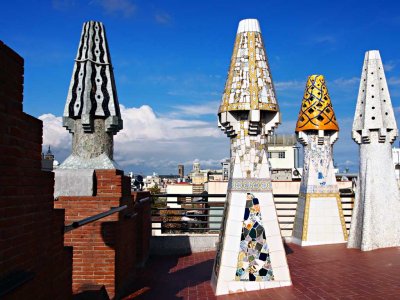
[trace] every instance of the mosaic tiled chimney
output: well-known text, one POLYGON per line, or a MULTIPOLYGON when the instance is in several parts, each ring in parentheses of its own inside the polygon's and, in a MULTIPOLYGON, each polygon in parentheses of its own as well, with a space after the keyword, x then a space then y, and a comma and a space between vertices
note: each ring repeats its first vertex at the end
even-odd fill
POLYGON ((238 29, 226 85, 218 115, 219 119, 219 126, 224 130, 231 141, 231 172, 228 184, 227 197, 224 213, 224 218, 216 257, 212 274, 212 285, 217 295, 291 285, 291 281, 282 240, 273 198, 270 176, 270 170, 267 154, 267 137, 280 122, 280 113, 258 21, 254 18, 240 21, 238 29))
POLYGON ((113 137, 123 126, 117 96, 111 59, 108 48, 104 26, 101 22, 91 21, 84 23, 67 98, 63 116, 63 126, 67 128, 72 135, 72 153, 60 166, 56 173, 55 196, 59 194, 66 195, 86 195, 92 191, 93 169, 119 169, 113 158, 113 137))
POLYGON ((363 252, 379 248, 400 246, 400 201, 399 188, 396 180, 391 145, 398 134, 395 117, 379 51, 366 51, 362 73, 356 109, 353 123, 352 134, 354 141, 360 145, 360 157, 359 176, 357 184, 356 197, 353 212, 348 245, 349 248, 360 248, 363 252))
POLYGON ((348 239, 338 186, 335 177, 332 157, 333 153, 333 145, 337 138, 339 129, 325 81, 323 75, 310 75, 307 82, 296 127, 297 140, 304 146, 304 166, 293 230, 292 242, 305 246, 338 243, 344 243, 348 239))

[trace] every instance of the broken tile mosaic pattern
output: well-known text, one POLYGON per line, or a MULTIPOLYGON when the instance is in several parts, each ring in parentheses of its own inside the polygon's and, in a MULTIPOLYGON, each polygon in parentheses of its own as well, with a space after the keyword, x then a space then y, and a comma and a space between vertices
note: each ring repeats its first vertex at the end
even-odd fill
POLYGON ((263 226, 260 211, 259 200, 249 193, 248 192, 247 197, 241 236, 240 249, 238 259, 237 269, 235 279, 239 281, 269 281, 274 279, 270 258, 268 246, 266 240, 265 229, 263 226))
MULTIPOLYGON (((235 292, 280 286, 283 284, 290 285, 290 277, 287 266, 282 267, 283 272, 272 274, 272 263, 269 254, 269 245, 278 256, 284 255, 276 212, 273 202, 270 167, 267 155, 267 137, 280 124, 280 114, 270 72, 263 45, 258 21, 254 19, 242 20, 239 24, 234 51, 224 93, 218 114, 219 127, 225 132, 230 139, 231 170, 227 192, 226 206, 224 210, 224 218, 215 261, 212 283, 216 296, 235 292), (269 231, 265 232, 262 222, 260 211, 264 213, 269 221, 268 226, 275 235, 268 236, 269 231), (260 197, 254 197, 252 193, 257 193, 260 197), (267 244, 270 238, 272 243, 267 244), (258 199, 262 200, 260 204, 258 199)), ((286 260, 278 258, 275 263, 286 260)))
POLYGON ((262 165, 263 161, 263 156, 265 156, 266 151, 266 136, 262 135, 249 135, 249 121, 241 121, 237 132, 237 136, 231 140, 231 157, 236 157, 238 154, 240 162, 242 173, 242 178, 258 178, 262 165))
POLYGON ((319 137, 318 134, 309 132, 305 135, 302 134, 302 140, 304 148, 304 165, 303 176, 300 188, 302 192, 330 192, 330 193, 339 191, 337 186, 332 159, 333 155, 333 147, 330 136, 319 137))
POLYGON ((251 179, 244 178, 236 179, 238 178, 233 178, 228 184, 228 189, 232 190, 233 191, 260 191, 264 192, 267 191, 271 191, 272 193, 272 184, 270 179, 251 178, 251 179))
POLYGON ((262 110, 275 111, 279 110, 276 99, 275 92, 269 67, 266 54, 263 43, 261 32, 255 31, 246 31, 244 32, 238 32, 236 37, 228 78, 226 82, 222 103, 220 107, 220 112, 235 110, 253 110, 257 109, 262 110))
POLYGON ((295 131, 296 131, 298 140, 304 147, 304 164, 296 213, 293 229, 293 242, 303 245, 314 245, 345 242, 347 238, 346 227, 333 165, 333 145, 337 138, 339 129, 323 75, 312 75, 308 78, 295 131))

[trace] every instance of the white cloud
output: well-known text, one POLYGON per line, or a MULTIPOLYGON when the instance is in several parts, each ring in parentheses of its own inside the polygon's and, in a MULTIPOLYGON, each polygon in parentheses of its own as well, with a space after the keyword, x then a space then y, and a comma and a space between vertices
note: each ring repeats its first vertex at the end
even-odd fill
POLYGON ((358 166, 359 163, 356 161, 350 160, 346 160, 340 163, 338 163, 338 166, 345 167, 353 167, 358 166))
POLYGON ((389 91, 391 96, 393 105, 397 105, 399 97, 400 97, 400 77, 392 76, 386 79, 389 87, 389 91))
POLYGON ((164 12, 157 12, 154 17, 156 22, 160 24, 165 24, 163 25, 170 24, 172 20, 172 18, 168 13, 164 12))
MULTIPOLYGON (((304 90, 306 85, 306 78, 304 81, 296 80, 292 80, 277 82, 274 85, 277 91, 297 91, 304 90)), ((341 77, 333 80, 328 80, 327 84, 328 86, 328 90, 331 85, 336 87, 337 88, 346 88, 346 89, 350 87, 355 86, 360 83, 360 78, 356 77, 346 78, 341 77)))
POLYGON ((347 88, 359 84, 360 80, 360 77, 342 78, 343 77, 335 79, 332 81, 333 85, 334 85, 338 87, 347 88))
POLYGON ((274 83, 274 86, 277 91, 294 90, 304 90, 306 82, 305 81, 303 82, 296 80, 290 80, 288 81, 283 81, 279 82, 279 81, 274 83))
POLYGON ((168 84, 168 88, 167 95, 173 96, 177 96, 182 97, 182 96, 192 98, 190 99, 202 100, 207 97, 221 97, 221 87, 224 83, 223 78, 219 75, 208 74, 198 73, 190 73, 188 74, 183 74, 177 77, 173 77, 176 81, 168 84))
MULTIPOLYGON (((121 104, 121 112, 124 123, 124 129, 115 136, 114 159, 123 167, 126 172, 131 171, 135 173, 150 174, 154 171, 160 174, 177 174, 177 164, 184 164, 186 170, 191 170, 194 159, 198 160, 203 168, 220 168, 221 161, 229 156, 229 139, 216 127, 216 121, 209 122, 200 120, 185 120, 172 116, 166 117, 157 115, 150 106, 145 105, 140 107, 125 107, 121 104)), ((46 114, 39 117, 44 123, 44 147, 51 146, 57 160, 61 162, 71 153, 71 136, 66 129, 62 127, 61 117, 57 117, 51 114, 46 114)), ((352 141, 351 134, 352 118, 341 118, 339 122, 340 129, 339 138, 334 147, 335 161, 340 168, 349 167, 354 171, 358 169, 358 145, 352 141)), ((289 120, 284 122, 278 127, 277 134, 294 134, 296 120, 289 120)))
POLYGON ((389 77, 387 81, 389 85, 394 85, 392 86, 399 85, 400 83, 400 77, 389 77))
POLYGON ((301 102, 300 104, 298 100, 293 100, 295 101, 283 101, 279 102, 279 106, 282 108, 283 107, 296 108, 300 108, 301 102))
POLYGON ((128 0, 96 0, 91 3, 99 4, 97 5, 101 6, 106 14, 114 14, 118 15, 120 14, 124 16, 125 17, 130 17, 136 10, 136 5, 133 4, 132 1, 128 0))
POLYGON ((297 121, 298 120, 289 120, 281 123, 276 130, 276 134, 280 135, 281 134, 294 134, 295 129, 297 121))
MULTIPOLYGON (((147 174, 155 171, 161 173, 175 173, 178 163, 184 163, 186 167, 190 167, 195 158, 199 159, 203 167, 219 168, 221 159, 229 155, 229 141, 217 127, 215 122, 209 122, 198 120, 184 120, 177 118, 157 116, 150 106, 144 105, 138 108, 128 108, 121 105, 121 114, 124 121, 124 129, 115 136, 114 159, 127 171, 147 174)), ((58 160, 62 162, 71 151, 70 135, 66 129, 62 127, 61 118, 50 114, 46 114, 39 117, 44 123, 44 146, 50 145, 58 160)))
POLYGON ((388 72, 392 71, 396 66, 398 62, 399 61, 392 60, 390 61, 389 61, 383 64, 384 70, 388 72))
POLYGON ((316 44, 322 44, 320 43, 327 44, 335 44, 337 40, 334 36, 330 35, 319 35, 321 36, 316 36, 312 38, 312 42, 314 42, 316 44))
POLYGON ((212 115, 216 115, 218 111, 219 106, 219 102, 215 101, 211 102, 205 103, 204 104, 194 105, 180 105, 172 107, 176 110, 176 111, 171 114, 173 115, 184 115, 191 116, 212 115))
POLYGON ((170 84, 174 82, 179 82, 179 79, 176 78, 176 76, 164 74, 162 75, 154 75, 148 76, 144 79, 147 81, 155 84, 166 83, 170 84))
POLYGON ((198 162, 202 168, 211 168, 216 166, 220 166, 222 162, 224 162, 229 157, 225 157, 221 159, 201 159, 195 158, 197 159, 187 161, 182 164, 187 165, 191 165, 195 162, 198 162))
POLYGON ((117 143, 136 140, 155 140, 167 142, 184 138, 199 137, 216 137, 220 136, 219 130, 215 127, 216 122, 211 123, 197 120, 185 120, 162 117, 158 117, 149 105, 144 105, 139 108, 126 108, 122 105, 120 105, 122 118, 124 121, 124 129, 120 132, 118 134, 115 139, 117 143))
POLYGON ((69 152, 71 148, 71 136, 67 130, 62 127, 62 121, 61 117, 58 117, 52 114, 45 114, 38 117, 43 123, 43 146, 45 147, 50 146, 58 151, 65 152, 65 154, 69 152))
POLYGON ((126 166, 132 168, 137 172, 149 170, 156 171, 160 173, 169 173, 171 169, 175 170, 178 163, 182 163, 187 164, 197 158, 204 161, 211 159, 218 161, 226 155, 229 150, 228 145, 221 147, 221 144, 227 143, 222 133, 216 126, 216 122, 208 122, 197 120, 183 120, 178 118, 168 117, 160 117, 156 115, 150 106, 145 105, 138 108, 126 108, 121 105, 121 112, 124 123, 124 130, 117 134, 115 141, 115 156, 117 160, 122 166, 126 166))

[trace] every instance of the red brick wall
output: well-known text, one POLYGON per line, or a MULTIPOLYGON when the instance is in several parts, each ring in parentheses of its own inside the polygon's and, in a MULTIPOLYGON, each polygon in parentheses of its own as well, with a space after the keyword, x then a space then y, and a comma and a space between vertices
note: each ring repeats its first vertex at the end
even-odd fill
POLYGON ((127 205, 128 208, 120 212, 81 227, 65 234, 65 244, 73 247, 73 292, 78 293, 93 289, 97 290, 104 285, 110 298, 123 293, 126 285, 136 277, 136 267, 138 263, 138 250, 143 241, 138 238, 142 229, 142 212, 132 200, 130 192, 130 178, 123 175, 121 170, 95 170, 97 188, 95 196, 84 197, 60 196, 56 202, 56 207, 63 207, 66 212, 66 224, 106 211, 113 207, 127 205))
POLYGON ((136 205, 136 209, 138 212, 138 229, 137 227, 138 236, 137 238, 139 242, 137 244, 137 266, 142 267, 144 266, 149 256, 150 250, 151 226, 151 198, 150 192, 133 192, 131 196, 132 196, 132 200, 136 205))
POLYGON ((63 247, 63 238, 64 210, 53 210, 53 190, 54 180, 53 173, 41 171, 42 122, 35 118, 26 114, 22 110, 23 94, 23 59, 0 41, 0 193, 0 283, 11 279, 17 274, 21 274, 20 278, 11 280, 15 283, 22 283, 24 278, 31 278, 23 275, 29 274, 34 276, 5 296, 6 299, 71 299, 71 249, 63 247))

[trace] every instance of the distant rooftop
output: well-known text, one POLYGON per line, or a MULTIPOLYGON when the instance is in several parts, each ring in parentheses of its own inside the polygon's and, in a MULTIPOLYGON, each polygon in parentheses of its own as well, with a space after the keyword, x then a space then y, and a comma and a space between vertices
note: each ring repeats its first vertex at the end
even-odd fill
POLYGON ((179 175, 176 175, 170 174, 168 175, 158 175, 159 179, 160 178, 175 179, 180 178, 179 175))
POLYGON ((285 135, 272 135, 268 136, 268 145, 283 146, 292 146, 296 145, 297 141, 296 135, 294 134, 289 134, 285 135))

